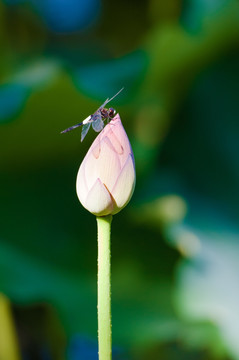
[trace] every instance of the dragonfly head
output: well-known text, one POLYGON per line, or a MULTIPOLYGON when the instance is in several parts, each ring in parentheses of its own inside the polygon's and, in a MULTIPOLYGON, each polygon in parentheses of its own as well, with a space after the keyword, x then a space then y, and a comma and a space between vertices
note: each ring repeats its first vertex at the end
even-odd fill
POLYGON ((109 108, 109 117, 112 119, 116 114, 116 110, 112 108, 109 108))

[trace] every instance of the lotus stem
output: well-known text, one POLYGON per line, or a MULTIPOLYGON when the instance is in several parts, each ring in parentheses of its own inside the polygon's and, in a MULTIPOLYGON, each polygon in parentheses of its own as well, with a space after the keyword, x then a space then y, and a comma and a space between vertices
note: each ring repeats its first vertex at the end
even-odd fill
POLYGON ((106 215, 108 216, 97 217, 98 239, 98 334, 99 356, 99 360, 112 360, 112 341, 111 308, 111 261, 110 238, 110 234, 112 218, 112 215, 106 215))

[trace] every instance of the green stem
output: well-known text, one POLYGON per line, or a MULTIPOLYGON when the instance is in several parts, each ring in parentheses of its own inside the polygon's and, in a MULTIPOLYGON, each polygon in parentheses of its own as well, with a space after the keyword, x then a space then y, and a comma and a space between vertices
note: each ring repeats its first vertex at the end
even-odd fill
POLYGON ((110 258, 110 231, 111 227, 112 215, 101 217, 97 217, 98 239, 98 333, 99 355, 99 360, 112 360, 112 342, 111 319, 111 281, 110 258))

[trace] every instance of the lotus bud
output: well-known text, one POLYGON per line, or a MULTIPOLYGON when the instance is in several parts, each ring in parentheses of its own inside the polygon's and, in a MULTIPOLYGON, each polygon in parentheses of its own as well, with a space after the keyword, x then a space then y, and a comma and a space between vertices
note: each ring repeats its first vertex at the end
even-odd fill
POLYGON ((90 212, 97 216, 103 216, 117 213, 127 205, 133 193, 136 179, 134 156, 126 133, 121 122, 120 116, 117 114, 103 129, 96 138, 88 151, 78 171, 76 187, 78 197, 82 205, 90 212))

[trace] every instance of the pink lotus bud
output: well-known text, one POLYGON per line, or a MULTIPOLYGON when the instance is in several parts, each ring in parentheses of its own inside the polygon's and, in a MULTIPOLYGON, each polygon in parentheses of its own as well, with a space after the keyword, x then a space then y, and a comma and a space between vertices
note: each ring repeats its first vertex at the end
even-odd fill
POLYGON ((97 216, 103 216, 118 213, 129 201, 133 193, 136 179, 135 171, 134 156, 129 141, 118 114, 105 126, 95 140, 88 151, 78 171, 76 187, 79 200, 86 209, 97 216))

